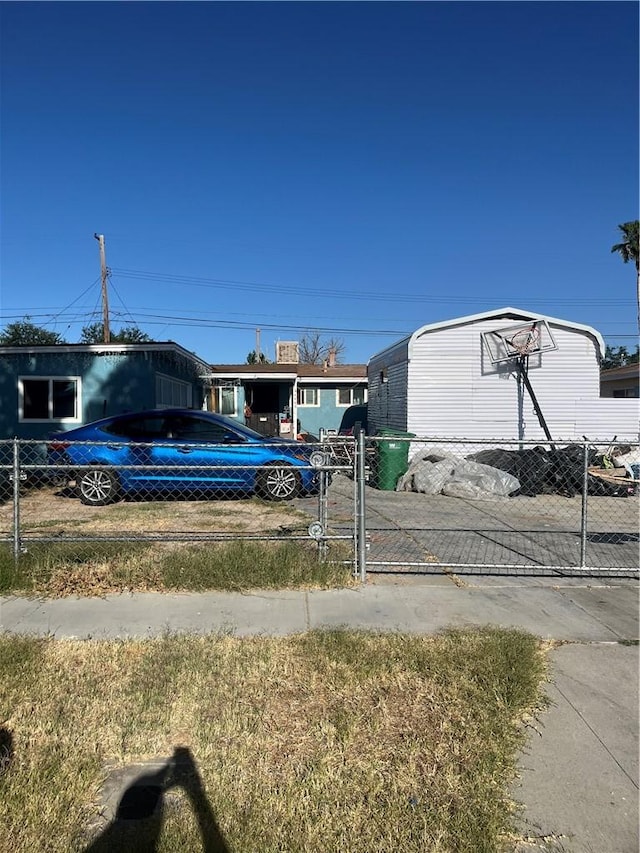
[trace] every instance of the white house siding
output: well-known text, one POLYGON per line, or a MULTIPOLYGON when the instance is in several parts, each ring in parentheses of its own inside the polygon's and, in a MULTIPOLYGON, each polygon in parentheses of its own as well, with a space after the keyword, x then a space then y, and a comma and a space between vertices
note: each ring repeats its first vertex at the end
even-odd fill
MULTIPOLYGON (((425 328, 373 357, 369 364, 369 422, 372 429, 390 426, 427 438, 542 441, 545 436, 526 388, 519 383, 516 362, 492 364, 481 334, 537 318, 517 309, 504 309, 425 328), (383 371, 388 382, 380 383, 383 371)), ((638 400, 600 398, 600 378, 599 361, 604 345, 600 335, 591 328, 546 317, 558 349, 529 357, 529 378, 552 437, 556 441, 581 440, 583 436, 600 443, 617 436, 619 441, 638 441, 638 400)))
MULTIPOLYGON (((488 438, 506 437, 537 440, 545 437, 526 389, 519 390, 516 363, 491 364, 480 334, 505 326, 513 326, 513 320, 486 319, 474 323, 442 328, 426 332, 412 343, 409 370, 409 406, 408 429, 419 434, 449 437, 488 438)), ((551 325, 551 331, 559 349, 529 358, 529 378, 552 436, 560 438, 576 438, 576 400, 599 398, 598 346, 592 336, 582 331, 551 325)))
POLYGON ((461 437, 469 434, 471 419, 471 402, 473 397, 474 369, 474 360, 479 362, 479 349, 473 346, 469 328, 460 327, 443 329, 425 333, 412 344, 408 375, 409 403, 408 430, 418 435, 428 435, 448 437, 461 437))
POLYGON ((586 436, 592 441, 600 443, 609 442, 616 436, 617 443, 636 442, 640 439, 640 402, 636 399, 623 398, 623 399, 602 398, 575 401, 575 415, 576 433, 578 437, 586 436))

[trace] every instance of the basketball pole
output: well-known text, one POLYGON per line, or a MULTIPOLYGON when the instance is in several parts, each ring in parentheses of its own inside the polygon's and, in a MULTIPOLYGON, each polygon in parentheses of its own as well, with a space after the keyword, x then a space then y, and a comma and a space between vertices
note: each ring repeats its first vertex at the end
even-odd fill
POLYGON ((516 343, 515 335, 510 339, 500 336, 504 342, 510 346, 519 350, 518 361, 518 367, 519 375, 531 399, 534 411, 537 417, 539 423, 552 449, 556 449, 549 429, 537 398, 528 376, 528 358, 530 345, 536 340, 536 324, 534 322, 528 332, 526 341, 516 343))
POLYGON ((553 450, 557 449, 556 448, 549 429, 532 386, 528 377, 527 354, 519 355, 518 363, 519 373, 531 399, 535 413, 547 439, 548 439, 553 450))

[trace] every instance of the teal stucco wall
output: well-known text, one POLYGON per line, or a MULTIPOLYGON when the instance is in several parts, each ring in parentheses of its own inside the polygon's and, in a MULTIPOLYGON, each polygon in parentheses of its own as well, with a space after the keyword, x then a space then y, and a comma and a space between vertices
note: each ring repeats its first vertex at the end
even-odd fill
POLYGON ((25 352, 0 354, 0 438, 40 439, 55 431, 72 429, 81 425, 76 422, 19 422, 19 377, 79 377, 81 381, 80 403, 82 423, 87 423, 106 416, 156 407, 156 378, 158 374, 188 382, 192 387, 192 407, 201 408, 203 391, 195 363, 174 351, 144 351, 106 354, 83 351, 40 352, 25 348, 25 352))
POLYGON ((335 384, 319 386, 319 406, 307 406, 297 405, 297 416, 302 430, 317 436, 321 429, 330 430, 339 430, 342 424, 342 420, 349 407, 345 406, 339 406, 337 402, 337 388, 355 387, 355 383, 339 383, 335 384))

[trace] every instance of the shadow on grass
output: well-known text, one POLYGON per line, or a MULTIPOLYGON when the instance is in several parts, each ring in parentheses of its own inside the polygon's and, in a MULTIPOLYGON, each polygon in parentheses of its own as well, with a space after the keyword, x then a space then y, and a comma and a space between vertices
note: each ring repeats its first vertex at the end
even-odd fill
POLYGON ((184 747, 177 747, 171 759, 157 772, 141 775, 126 788, 121 797, 113 820, 105 830, 85 848, 84 853, 124 853, 129 850, 138 853, 156 853, 162 832, 166 795, 174 789, 182 789, 188 798, 197 821, 205 853, 230 853, 206 795, 200 775, 190 750, 184 747))
MULTIPOLYGON (((167 503, 200 501, 205 502, 221 501, 228 502, 237 502, 254 497, 254 493, 248 490, 244 491, 238 490, 234 491, 212 490, 206 491, 195 488, 191 490, 186 489, 172 491, 159 489, 154 491, 148 490, 138 492, 132 491, 124 494, 114 503, 130 503, 134 504, 153 503, 167 503)), ((54 497, 79 500, 79 491, 74 485, 65 485, 54 492, 54 497)))
POLYGON ((13 742, 13 736, 10 730, 0 726, 0 777, 9 769, 12 762, 14 753, 13 742))

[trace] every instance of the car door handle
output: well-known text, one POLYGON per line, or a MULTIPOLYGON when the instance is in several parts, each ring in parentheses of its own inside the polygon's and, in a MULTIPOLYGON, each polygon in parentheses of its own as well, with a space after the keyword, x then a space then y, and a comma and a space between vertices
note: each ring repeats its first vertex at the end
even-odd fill
POLYGON ((188 454, 192 452, 192 448, 187 446, 183 446, 178 448, 178 452, 184 454, 188 454))
POLYGON ((107 448, 110 450, 122 450, 125 445, 121 444, 107 444, 107 448))

